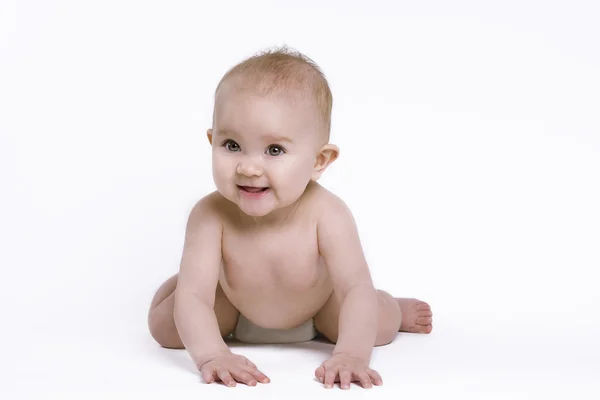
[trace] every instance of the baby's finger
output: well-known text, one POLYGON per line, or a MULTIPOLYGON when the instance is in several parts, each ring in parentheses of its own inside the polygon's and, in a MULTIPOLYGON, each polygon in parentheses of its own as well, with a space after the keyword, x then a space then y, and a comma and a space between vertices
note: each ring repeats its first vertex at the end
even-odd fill
POLYGON ((379 386, 383 384, 381 376, 374 370, 370 369, 365 370, 370 377, 372 382, 377 386, 379 386))
POLYGON ((217 374, 220 380, 226 385, 231 387, 236 386, 236 382, 235 381, 230 374, 228 370, 221 368, 217 369, 217 374))
POLYGON ((214 382, 215 380, 214 375, 214 371, 212 368, 206 367, 202 367, 200 371, 201 372, 201 376, 205 383, 209 384, 214 382))
POLYGON ((245 363, 249 366, 254 368, 258 368, 257 367, 254 363, 247 359, 246 358, 245 363))
POLYGON ((363 371, 356 374, 355 375, 357 381, 361 384, 363 388, 372 388, 372 383, 371 379, 367 373, 363 371))
POLYGON ((258 382, 265 383, 269 383, 270 379, 263 373, 255 367, 246 366, 245 371, 252 375, 258 382))
POLYGON ((315 376, 319 381, 320 383, 324 383, 325 371, 324 367, 322 365, 315 370, 315 376))
POLYGON ((257 382, 252 375, 242 369, 232 370, 231 374, 235 380, 239 382, 244 383, 249 386, 256 386, 257 382))
POLYGON ((346 370, 340 370, 339 374, 340 382, 340 387, 343 389, 349 389, 350 387, 351 378, 352 376, 350 372, 346 370))
POLYGON ((337 376, 337 368, 331 368, 333 369, 328 369, 325 371, 324 384, 325 388, 332 388, 334 383, 337 376))

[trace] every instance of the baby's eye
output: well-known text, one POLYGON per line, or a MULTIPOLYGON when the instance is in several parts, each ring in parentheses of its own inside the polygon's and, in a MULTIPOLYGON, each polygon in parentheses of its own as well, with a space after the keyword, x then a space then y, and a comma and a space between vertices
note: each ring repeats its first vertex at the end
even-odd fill
POLYGON ((285 151, 282 147, 281 147, 277 145, 270 145, 267 151, 269 155, 272 156, 278 156, 286 152, 285 151))
POLYGON ((240 151, 240 146, 235 141, 231 140, 227 140, 224 144, 225 148, 230 151, 235 152, 240 151))

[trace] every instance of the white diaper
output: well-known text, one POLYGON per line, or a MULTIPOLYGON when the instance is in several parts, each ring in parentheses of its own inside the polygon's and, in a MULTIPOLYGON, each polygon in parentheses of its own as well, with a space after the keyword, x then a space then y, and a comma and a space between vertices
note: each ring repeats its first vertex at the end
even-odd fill
POLYGON ((293 343, 310 341, 318 335, 312 318, 303 324, 295 328, 289 329, 271 329, 259 327, 240 314, 236 328, 233 334, 234 338, 242 342, 250 343, 269 344, 293 343))

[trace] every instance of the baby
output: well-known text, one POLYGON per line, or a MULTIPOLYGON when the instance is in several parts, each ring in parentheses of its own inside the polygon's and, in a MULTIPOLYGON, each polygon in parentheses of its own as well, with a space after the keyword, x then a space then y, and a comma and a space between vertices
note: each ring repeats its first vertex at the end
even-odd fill
POLYGON ((346 390, 355 381, 365 388, 383 384, 380 375, 368 367, 373 347, 391 343, 398 332, 431 333, 432 313, 427 303, 414 299, 397 298, 374 288, 352 213, 342 200, 316 182, 339 154, 339 149, 329 142, 332 96, 328 83, 318 66, 304 55, 284 48, 256 55, 235 66, 225 75, 216 89, 212 128, 206 132, 212 148, 212 170, 217 190, 198 201, 189 215, 179 273, 163 283, 152 300, 148 318, 151 335, 164 348, 186 348, 206 383, 220 381, 231 387, 238 382, 252 386, 270 381, 250 360, 229 350, 224 339, 235 333, 241 341, 276 343, 310 340, 318 333, 335 344, 332 356, 315 370, 315 377, 329 389, 337 382, 346 390))

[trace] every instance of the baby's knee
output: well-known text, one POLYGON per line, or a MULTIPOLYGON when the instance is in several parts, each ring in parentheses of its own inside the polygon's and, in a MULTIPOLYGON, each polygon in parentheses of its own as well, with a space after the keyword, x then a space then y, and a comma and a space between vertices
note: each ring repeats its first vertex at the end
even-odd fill
POLYGON ((380 317, 384 317, 391 320, 401 322, 402 315, 400 307, 398 303, 397 299, 390 294, 382 290, 378 290, 379 298, 379 313, 380 317))
POLYGON ((175 327, 174 322, 168 320, 160 310, 155 309, 150 311, 148 318, 148 325, 149 331, 152 337, 161 347, 175 349, 183 349, 184 346, 175 327))
POLYGON ((379 326, 378 332, 376 338, 375 346, 379 346, 386 345, 392 342, 395 338, 397 336, 399 325, 397 326, 390 320, 385 321, 380 321, 379 326))
POLYGON ((395 339, 399 330, 401 322, 401 313, 400 308, 395 298, 385 291, 378 290, 379 295, 378 332, 375 345, 378 346, 389 344, 395 339))

